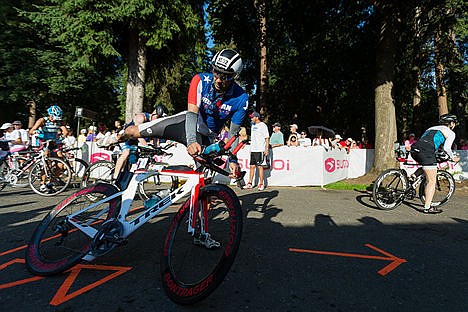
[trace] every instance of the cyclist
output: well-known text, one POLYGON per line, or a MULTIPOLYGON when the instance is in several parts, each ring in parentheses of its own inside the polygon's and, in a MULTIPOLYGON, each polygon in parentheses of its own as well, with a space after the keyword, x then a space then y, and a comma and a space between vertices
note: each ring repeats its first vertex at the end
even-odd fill
POLYGON ((439 213, 443 211, 435 207, 431 207, 432 199, 434 195, 435 191, 437 172, 437 168, 436 151, 442 146, 445 151, 452 161, 459 161, 459 158, 453 154, 451 148, 455 138, 455 134, 453 130, 458 123, 457 116, 450 114, 445 114, 440 116, 439 121, 440 125, 431 127, 427 129, 419 140, 411 146, 411 155, 422 167, 426 177, 424 213, 439 213))
MULTIPOLYGON (((229 137, 233 136, 239 130, 240 126, 246 115, 248 104, 248 96, 244 90, 235 80, 239 75, 242 69, 242 60, 240 54, 231 49, 223 49, 214 55, 212 62, 212 72, 199 73, 192 78, 189 89, 187 110, 175 115, 139 125, 127 128, 126 133, 133 137, 157 137, 176 141, 186 145, 188 153, 193 156, 199 154, 202 150, 201 144, 208 145, 214 142, 226 121, 230 120, 229 137)), ((230 158, 231 179, 237 177, 238 168, 237 159, 230 158)))
MULTIPOLYGON (((147 146, 147 142, 142 138, 131 138, 125 142, 125 143, 122 147, 122 152, 118 159, 117 159, 115 168, 112 179, 117 180, 119 174, 130 154, 130 151, 136 151, 138 145, 147 146)), ((139 125, 155 120, 160 117, 166 116, 168 112, 167 108, 163 105, 157 105, 154 110, 151 114, 147 113, 143 113, 135 115, 135 118, 128 124, 124 127, 140 126, 139 125)))
MULTIPOLYGON (((56 149, 61 143, 61 135, 66 136, 68 135, 68 131, 66 127, 62 122, 63 112, 61 108, 56 105, 51 105, 47 110, 47 116, 39 118, 34 125, 29 131, 30 135, 32 135, 41 127, 41 131, 39 137, 41 142, 47 142, 44 151, 45 155, 49 156, 51 150, 56 149)), ((42 178, 40 189, 43 192, 52 187, 52 186, 46 187, 45 174, 42 178)), ((62 158, 63 156, 61 151, 57 151, 57 156, 62 158)))

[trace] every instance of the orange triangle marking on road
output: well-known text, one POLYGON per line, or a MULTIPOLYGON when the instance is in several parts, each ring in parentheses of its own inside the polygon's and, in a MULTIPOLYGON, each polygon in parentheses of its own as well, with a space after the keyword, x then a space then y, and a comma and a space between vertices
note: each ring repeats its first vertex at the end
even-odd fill
MULTIPOLYGON (((24 279, 11 282, 3 284, 0 284, 0 290, 5 289, 24 284, 32 282, 43 279, 45 277, 35 276, 33 277, 24 279)), ((13 264, 18 264, 16 263, 24 264, 26 260, 18 258, 17 258, 5 263, 4 263, 0 265, 0 271, 4 269, 13 264)))
POLYGON ((119 276, 132 269, 132 267, 113 266, 99 265, 92 265, 78 264, 67 272, 70 272, 69 276, 66 279, 56 293, 54 297, 50 302, 50 305, 57 306, 65 302, 90 290, 114 278, 119 276), (102 270, 107 271, 117 271, 95 282, 73 292, 69 293, 68 292, 82 269, 102 270))

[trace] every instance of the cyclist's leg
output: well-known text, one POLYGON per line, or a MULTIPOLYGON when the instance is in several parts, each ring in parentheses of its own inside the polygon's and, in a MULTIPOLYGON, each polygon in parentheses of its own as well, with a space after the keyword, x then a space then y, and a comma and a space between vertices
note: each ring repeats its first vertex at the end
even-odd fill
POLYGON ((148 137, 163 138, 168 140, 172 140, 186 145, 185 120, 186 112, 182 112, 175 115, 156 119, 152 121, 142 124, 138 126, 130 126, 125 130, 126 134, 136 138, 141 137, 148 137))
POLYGON ((130 152, 130 148, 126 145, 126 146, 122 148, 122 152, 120 156, 118 158, 116 162, 115 168, 112 179, 116 181, 121 170, 125 164, 129 156, 130 152))
POLYGON ((434 194, 435 192, 435 188, 437 176, 437 167, 435 166, 423 166, 423 169, 426 177, 425 194, 425 199, 424 208, 425 212, 429 212, 434 194))

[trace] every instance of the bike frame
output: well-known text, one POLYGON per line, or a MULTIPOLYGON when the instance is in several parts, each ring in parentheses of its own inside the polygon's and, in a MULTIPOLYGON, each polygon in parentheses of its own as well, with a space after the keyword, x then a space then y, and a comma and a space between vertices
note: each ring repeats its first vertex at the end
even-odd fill
MULTIPOLYGON (((144 224, 148 221, 161 213, 174 203, 188 194, 190 194, 190 211, 189 222, 187 231, 193 235, 195 232, 197 216, 200 209, 198 203, 199 189, 205 185, 205 180, 204 173, 193 170, 176 170, 168 168, 162 168, 157 171, 144 169, 148 158, 140 158, 137 163, 135 168, 131 168, 130 171, 134 169, 134 173, 126 189, 103 199, 75 213, 68 215, 66 221, 71 223, 78 229, 91 238, 95 237, 98 230, 85 224, 82 224, 76 221, 75 217, 101 204, 120 196, 122 197, 121 207, 118 214, 115 219, 122 225, 122 238, 126 238, 144 224), (185 183, 154 204, 138 214, 131 220, 127 220, 127 216, 131 208, 131 205, 137 192, 139 183, 156 175, 169 176, 173 176, 188 179, 185 183)), ((200 216, 202 225, 200 230, 203 235, 208 232, 205 216, 207 212, 207 206, 203 205, 200 216)), ((83 259, 89 261, 95 260, 91 250, 83 259)), ((94 217, 98 218, 108 210, 103 209, 94 217)))

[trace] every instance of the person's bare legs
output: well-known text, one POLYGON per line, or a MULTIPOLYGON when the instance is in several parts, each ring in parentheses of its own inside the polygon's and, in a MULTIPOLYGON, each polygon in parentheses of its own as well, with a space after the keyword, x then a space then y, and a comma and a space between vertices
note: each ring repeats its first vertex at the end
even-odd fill
POLYGON ((113 175, 113 180, 116 180, 119 174, 130 154, 130 149, 124 149, 121 154, 118 158, 116 162, 115 169, 113 175))
POLYGON ((257 167, 259 178, 259 185, 264 185, 264 168, 260 165, 257 166, 257 167))
POLYGON ((437 168, 431 169, 426 168, 422 169, 424 170, 426 176, 425 197, 425 202, 424 209, 429 209, 431 206, 432 201, 435 191, 436 182, 437 174, 437 168))

